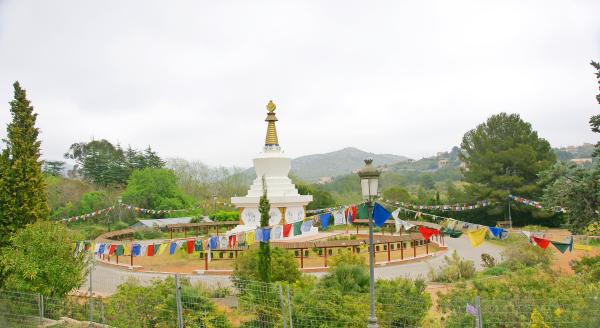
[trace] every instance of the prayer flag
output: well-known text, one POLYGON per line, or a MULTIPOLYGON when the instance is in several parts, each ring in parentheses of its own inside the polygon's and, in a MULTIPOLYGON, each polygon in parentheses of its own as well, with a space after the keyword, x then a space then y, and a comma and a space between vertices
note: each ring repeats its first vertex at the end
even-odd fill
POLYGON ((436 235, 436 233, 439 233, 439 230, 430 228, 422 227, 424 226, 419 226, 418 229, 419 231, 422 235, 425 240, 430 240, 430 239, 432 235, 436 235))
POLYGON ((255 236, 255 242, 261 242, 262 240, 263 235, 262 228, 256 228, 254 236, 255 236))
POLYGON ((329 220, 331 216, 331 213, 324 213, 326 214, 321 214, 319 217, 320 223, 321 221, 321 226, 323 230, 326 230, 329 224, 329 220))
POLYGON ((169 254, 172 255, 174 254, 177 248, 177 246, 176 242, 171 242, 169 248, 169 254))
POLYGON ((293 225, 291 224, 285 224, 283 227, 283 236, 285 237, 289 237, 290 233, 291 229, 292 231, 292 227, 293 225))
POLYGON ((364 204, 360 204, 357 208, 357 214, 356 218, 361 219, 368 219, 368 210, 367 205, 363 203, 364 204))
POLYGON ((569 243, 564 243, 552 241, 551 242, 555 247, 558 250, 563 254, 571 247, 571 244, 569 243))
POLYGON ((377 227, 382 227, 387 219, 391 217, 391 213, 389 212, 382 206, 379 203, 375 203, 375 205, 373 211, 373 218, 374 222, 377 227))
POLYGON ((124 255, 127 256, 131 256, 131 246, 130 244, 126 244, 124 247, 124 255))
POLYGON ((341 209, 341 208, 333 212, 334 220, 334 225, 341 225, 345 224, 345 216, 344 209, 341 209))
POLYGON ((306 233, 311 231, 313 224, 313 220, 311 219, 308 220, 303 222, 301 229, 303 233, 306 233))
POLYGON ((276 225, 278 226, 273 227, 271 233, 271 240, 276 240, 281 239, 283 227, 280 225, 276 225))
POLYGON ((154 246, 155 245, 151 244, 147 246, 147 256, 153 256, 154 254, 154 246))
POLYGON ((140 244, 134 244, 132 247, 132 255, 135 256, 140 256, 141 246, 140 244))
POLYGON ((355 205, 348 207, 346 210, 346 218, 347 222, 352 223, 353 223, 356 218, 357 214, 357 209, 355 205))
POLYGON ((484 227, 476 230, 470 231, 466 233, 471 242, 471 243, 473 247, 477 247, 479 246, 484 242, 486 234, 487 234, 488 228, 484 227))
POLYGON ((550 242, 550 240, 545 239, 532 236, 533 241, 537 244, 540 248, 545 249, 549 246, 550 242))
POLYGON ((261 242, 268 243, 270 239, 270 228, 263 228, 262 231, 262 237, 261 242))
POLYGON ((230 236, 229 237, 228 244, 229 248, 234 248, 236 244, 236 235, 232 235, 230 236))
POLYGON ((296 236, 301 235, 302 231, 301 232, 302 223, 304 222, 300 221, 298 221, 293 224, 293 228, 294 236, 296 236))
POLYGON ((187 252, 188 254, 192 254, 194 251, 194 240, 187 240, 186 244, 187 248, 187 252))
POLYGON ((251 231, 246 232, 246 242, 248 246, 253 245, 255 242, 255 231, 253 230, 251 231))
POLYGON ((488 227, 492 235, 497 238, 502 240, 508 237, 508 231, 505 230, 505 229, 497 227, 488 227))
POLYGON ((117 245, 116 248, 115 255, 119 256, 123 255, 124 251, 124 249, 123 245, 117 245))
POLYGON ((194 251, 199 252, 203 250, 203 244, 202 240, 195 240, 194 243, 194 251))
POLYGON ((592 251, 592 246, 579 244, 574 244, 573 247, 576 251, 577 250, 592 251))
POLYGON ((221 236, 219 240, 219 245, 220 249, 227 249, 228 247, 229 241, 227 237, 225 236, 221 236))
POLYGON ((113 255, 115 253, 116 249, 116 245, 114 244, 112 244, 109 249, 109 251, 108 255, 113 255))

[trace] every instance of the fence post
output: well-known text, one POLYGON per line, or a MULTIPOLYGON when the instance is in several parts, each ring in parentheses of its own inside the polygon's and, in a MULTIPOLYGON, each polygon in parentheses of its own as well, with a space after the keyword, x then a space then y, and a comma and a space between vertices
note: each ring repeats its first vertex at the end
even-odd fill
POLYGON ((480 295, 476 296, 476 300, 477 316, 476 318, 477 328, 482 328, 483 326, 481 309, 480 300, 480 295))
POLYGON ((181 297, 180 288, 181 290, 180 283, 180 279, 178 274, 175 275, 176 289, 176 296, 177 316, 177 327, 179 328, 183 328, 182 308, 181 301, 181 297))
POLYGON ((42 295, 39 293, 37 294, 38 298, 38 307, 39 317, 40 323, 42 323, 44 318, 44 300, 43 295, 42 295))
POLYGON ((285 311, 284 299, 283 298, 282 292, 282 288, 281 284, 278 284, 278 289, 281 307, 281 312, 282 316, 283 326, 285 328, 287 327, 285 311))
POLYGON ((290 292, 289 285, 290 284, 286 285, 287 297, 288 304, 289 318, 289 327, 292 328, 293 328, 292 309, 292 304, 290 296, 290 292))
POLYGON ((89 327, 93 327, 93 292, 92 273, 95 267, 95 262, 96 260, 94 255, 92 255, 92 260, 91 267, 89 273, 89 296, 88 300, 89 304, 89 327))

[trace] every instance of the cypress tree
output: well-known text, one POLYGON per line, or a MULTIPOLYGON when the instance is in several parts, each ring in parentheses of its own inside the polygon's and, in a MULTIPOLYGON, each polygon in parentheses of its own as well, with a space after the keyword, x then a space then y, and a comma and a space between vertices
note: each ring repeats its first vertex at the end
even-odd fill
POLYGON ((48 204, 44 178, 41 170, 42 164, 40 157, 40 142, 38 138, 39 130, 35 126, 37 114, 33 113, 33 109, 26 97, 26 91, 22 89, 19 83, 14 82, 14 99, 9 103, 12 120, 7 127, 7 138, 3 140, 6 145, 0 157, 0 213, 0 246, 6 245, 11 235, 19 229, 30 223, 40 220, 48 219, 50 210, 48 204))
MULTIPOLYGON (((267 242, 260 242, 259 249, 258 258, 259 256, 258 271, 259 277, 261 281, 269 283, 271 280, 272 273, 271 262, 271 257, 270 244, 267 240, 267 242)), ((263 175, 262 179, 263 189, 263 194, 260 199, 259 205, 260 219, 260 224, 261 228, 265 228, 269 226, 269 220, 270 204, 267 197, 267 192, 265 178, 263 175)))

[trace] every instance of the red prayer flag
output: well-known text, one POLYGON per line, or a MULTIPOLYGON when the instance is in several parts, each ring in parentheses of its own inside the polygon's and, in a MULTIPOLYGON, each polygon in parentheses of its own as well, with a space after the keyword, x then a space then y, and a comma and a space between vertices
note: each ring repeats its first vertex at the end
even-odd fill
POLYGON ((291 224, 285 224, 283 227, 283 235, 284 237, 288 237, 292 228, 293 225, 291 224))
POLYGON ((550 240, 544 239, 533 236, 531 237, 537 245, 543 249, 545 249, 549 246, 550 242, 550 240))
POLYGON ((235 247, 237 239, 236 235, 231 235, 229 238, 229 247, 231 248, 235 247))
POLYGON ((187 240, 187 252, 188 254, 192 254, 194 250, 194 240, 187 240))
POLYGON ((154 246, 155 245, 151 244, 147 246, 147 256, 153 256, 154 254, 154 246))
POLYGON ((429 240, 430 239, 432 235, 439 234, 439 230, 436 229, 426 228, 422 226, 419 226, 418 229, 420 233, 421 233, 425 240, 429 240))
POLYGON ((115 253, 116 249, 116 244, 115 246, 114 244, 110 246, 109 251, 109 255, 113 255, 115 253))

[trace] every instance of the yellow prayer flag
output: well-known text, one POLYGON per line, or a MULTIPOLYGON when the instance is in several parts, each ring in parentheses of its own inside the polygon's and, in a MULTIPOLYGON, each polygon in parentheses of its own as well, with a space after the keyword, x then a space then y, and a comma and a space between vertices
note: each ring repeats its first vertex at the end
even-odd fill
POLYGON ((130 244, 125 244, 124 247, 124 251, 123 255, 125 256, 129 256, 131 255, 130 252, 130 244))
POLYGON ((249 246, 255 243, 255 232, 253 229, 252 231, 248 231, 246 234, 246 241, 248 246, 249 246))
POLYGON ((477 247, 481 245, 484 242, 488 229, 487 227, 483 227, 477 230, 470 231, 466 233, 471 242, 471 243, 473 247, 477 247))
POLYGON ((161 243, 161 244, 158 251, 158 255, 163 255, 167 248, 167 243, 161 243))
POLYGON ((576 251, 577 250, 592 251, 592 246, 579 244, 574 244, 573 247, 576 251))

